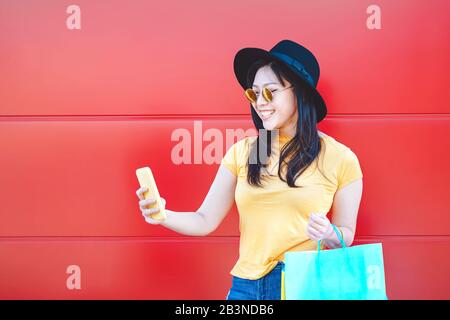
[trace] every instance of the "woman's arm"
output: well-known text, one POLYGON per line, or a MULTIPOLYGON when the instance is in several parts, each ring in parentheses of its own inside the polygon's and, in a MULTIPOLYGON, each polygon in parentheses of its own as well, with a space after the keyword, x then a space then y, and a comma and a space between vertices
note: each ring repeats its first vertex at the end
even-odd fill
MULTIPOLYGON (((362 193, 363 186, 362 179, 358 179, 336 192, 335 195, 332 207, 332 223, 342 231, 345 244, 349 246, 353 243, 355 232, 357 219, 362 193)), ((325 245, 330 248, 337 248, 341 247, 340 241, 332 228, 331 230, 323 240, 325 245)))
POLYGON ((195 212, 179 212, 171 211, 166 209, 166 219, 160 225, 182 234, 193 236, 206 236, 217 228, 230 210, 234 202, 234 195, 237 179, 225 166, 220 165, 219 169, 207 195, 199 209, 195 212))

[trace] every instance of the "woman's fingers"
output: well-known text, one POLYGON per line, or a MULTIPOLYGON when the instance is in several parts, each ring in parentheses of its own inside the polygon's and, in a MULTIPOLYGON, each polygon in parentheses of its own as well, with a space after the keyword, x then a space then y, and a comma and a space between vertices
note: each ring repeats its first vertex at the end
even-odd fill
POLYGON ((150 224, 155 225, 161 224, 162 221, 161 221, 154 219, 153 219, 149 216, 143 216, 145 217, 145 221, 150 224))
POLYGON ((159 210, 158 208, 153 208, 151 209, 146 209, 142 210, 142 214, 144 217, 146 222, 151 224, 158 225, 156 224, 160 224, 163 222, 160 220, 154 219, 150 216, 160 211, 159 210))
POLYGON ((149 209, 143 209, 141 210, 143 215, 145 216, 146 215, 151 215, 156 213, 160 211, 160 209, 158 208, 151 208, 149 209))
POLYGON ((318 214, 312 213, 310 217, 314 222, 322 226, 326 227, 328 223, 326 216, 321 215, 323 214, 318 214))
POLYGON ((328 224, 326 220, 322 220, 325 218, 317 216, 315 213, 312 213, 309 220, 307 230, 308 236, 312 239, 317 241, 323 239, 326 233, 327 229, 327 224, 328 224))
POLYGON ((308 230, 312 235, 319 236, 321 235, 321 232, 316 230, 317 229, 315 229, 310 225, 308 225, 308 230))
POLYGON ((149 198, 149 199, 140 200, 139 202, 139 206, 145 209, 146 209, 145 207, 151 204, 156 202, 157 201, 153 198, 149 198))
POLYGON ((140 188, 136 191, 136 193, 137 195, 140 200, 144 200, 144 198, 143 193, 144 193, 149 190, 148 189, 147 187, 142 187, 140 188))
POLYGON ((327 228, 321 225, 320 225, 313 220, 310 220, 308 224, 308 226, 309 226, 318 233, 321 234, 325 232, 327 228))
POLYGON ((308 237, 309 237, 313 240, 320 240, 321 237, 319 233, 310 226, 308 226, 307 229, 307 233, 308 237))
MULTIPOLYGON (((156 199, 155 198, 151 198, 145 199, 143 195, 144 193, 148 191, 148 187, 140 187, 136 192, 137 197, 138 195, 139 201, 139 207, 141 211, 142 216, 144 217, 146 222, 154 225, 161 224, 162 221, 155 219, 151 218, 151 214, 152 215, 160 211, 160 209, 158 208, 148 208, 148 206, 155 203, 156 199)), ((164 206, 166 202, 165 199, 161 198, 164 206)))

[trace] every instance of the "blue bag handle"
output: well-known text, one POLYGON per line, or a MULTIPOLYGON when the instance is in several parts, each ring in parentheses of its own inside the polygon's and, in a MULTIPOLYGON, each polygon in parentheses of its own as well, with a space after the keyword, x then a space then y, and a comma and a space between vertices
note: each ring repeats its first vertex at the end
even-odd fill
MULTIPOLYGON (((341 234, 337 228, 334 224, 331 224, 331 225, 333 228, 342 246, 342 248, 346 248, 345 242, 344 241, 341 235, 341 234)), ((318 252, 320 252, 320 248, 321 240, 318 240, 318 252)))

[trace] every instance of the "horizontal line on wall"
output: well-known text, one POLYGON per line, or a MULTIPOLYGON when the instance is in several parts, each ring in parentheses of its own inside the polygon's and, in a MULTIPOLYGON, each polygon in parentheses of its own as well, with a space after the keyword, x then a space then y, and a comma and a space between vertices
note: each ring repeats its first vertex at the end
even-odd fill
MULTIPOLYGON (((27 242, 32 243, 53 242, 121 242, 119 243, 130 242, 136 243, 139 242, 147 242, 156 243, 160 242, 165 243, 191 243, 206 242, 219 243, 236 242, 239 240, 239 236, 210 236, 206 237, 198 236, 185 237, 181 236, 180 237, 136 236, 10 236, 8 237, 0 237, 0 243, 16 242, 27 242)), ((360 236, 355 238, 355 242, 376 241, 450 241, 450 235, 375 235, 373 236, 360 236)))
MULTIPOLYGON (((216 119, 239 120, 251 120, 251 114, 142 114, 140 115, 0 115, 0 121, 145 121, 151 119, 216 119)), ((328 114, 325 119, 330 118, 377 118, 375 117, 398 119, 418 119, 422 120, 426 117, 435 119, 450 118, 450 113, 349 113, 347 114, 328 114)))
POLYGON ((136 242, 167 243, 178 243, 219 242, 233 242, 240 237, 236 236, 211 237, 195 236, 185 237, 181 236, 179 237, 137 236, 36 236, 13 236, 11 237, 0 237, 0 243, 11 242, 34 242, 32 243, 41 242, 118 242, 122 243, 127 242, 138 243, 136 242))

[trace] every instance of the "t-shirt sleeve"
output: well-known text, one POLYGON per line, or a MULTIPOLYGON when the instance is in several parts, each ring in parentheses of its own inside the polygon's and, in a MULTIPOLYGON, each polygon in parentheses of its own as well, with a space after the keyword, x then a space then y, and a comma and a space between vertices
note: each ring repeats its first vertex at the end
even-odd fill
POLYGON ((344 187, 348 184, 354 181, 363 177, 362 171, 360 166, 359 161, 355 153, 350 149, 346 149, 346 152, 344 152, 344 156, 341 164, 338 176, 338 190, 344 187))
POLYGON ((237 147, 237 143, 235 143, 228 149, 221 161, 221 165, 222 164, 230 170, 233 174, 233 175, 238 176, 238 168, 236 151, 237 147))

